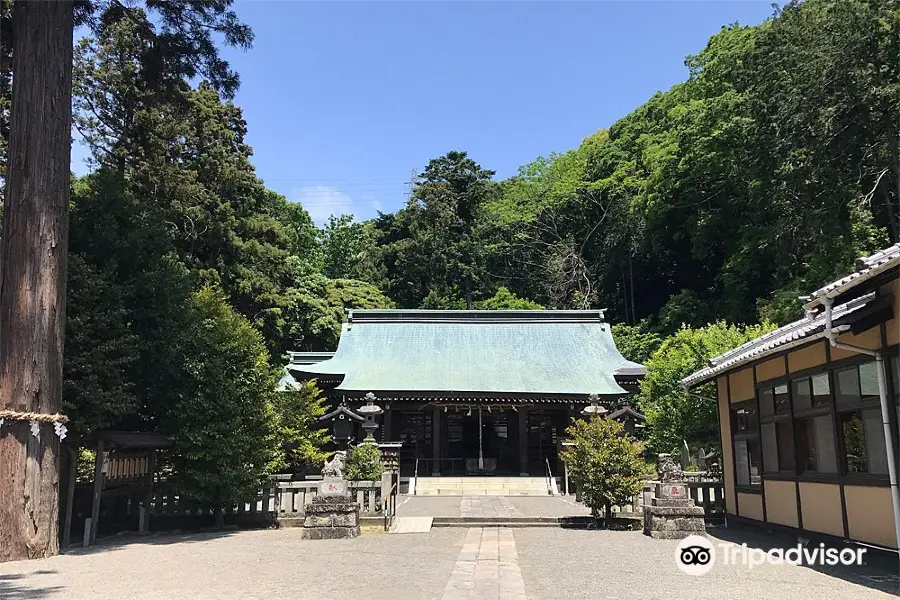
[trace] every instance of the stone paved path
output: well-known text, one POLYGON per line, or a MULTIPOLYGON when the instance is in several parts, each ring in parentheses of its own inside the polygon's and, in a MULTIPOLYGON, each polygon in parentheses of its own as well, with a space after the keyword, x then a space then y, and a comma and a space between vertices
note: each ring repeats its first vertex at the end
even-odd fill
POLYGON ((522 513, 516 508, 511 503, 507 497, 499 496, 464 496, 460 503, 460 516, 465 517, 493 518, 516 517, 523 517, 522 513))
POLYGON ((466 538, 441 600, 526 600, 525 586, 519 566, 513 530, 506 528, 487 527, 469 529, 466 538))

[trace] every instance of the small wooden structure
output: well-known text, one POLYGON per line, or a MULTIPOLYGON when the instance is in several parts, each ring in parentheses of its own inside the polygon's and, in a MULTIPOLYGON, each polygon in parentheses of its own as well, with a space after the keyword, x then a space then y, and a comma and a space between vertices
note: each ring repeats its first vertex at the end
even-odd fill
MULTIPOLYGON (((144 432, 97 431, 83 441, 81 446, 96 451, 90 517, 85 521, 84 546, 96 542, 102 501, 115 497, 127 496, 138 505, 138 532, 145 533, 149 531, 149 514, 156 472, 157 450, 171 447, 171 441, 158 433, 144 432)), ((64 548, 69 545, 72 526, 75 483, 75 477, 70 477, 63 537, 64 548)))
POLYGON ((626 404, 623 407, 608 414, 607 418, 618 421, 623 424, 624 429, 627 434, 633 437, 642 437, 645 426, 645 416, 637 411, 633 409, 631 405, 626 404))

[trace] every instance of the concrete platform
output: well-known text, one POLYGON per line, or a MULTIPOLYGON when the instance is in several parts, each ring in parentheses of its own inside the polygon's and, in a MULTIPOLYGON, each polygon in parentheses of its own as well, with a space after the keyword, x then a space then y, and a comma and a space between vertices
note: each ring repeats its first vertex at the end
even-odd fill
POLYGON ((560 517, 589 516, 591 512, 584 505, 575 502, 572 496, 544 496, 540 497, 518 496, 465 496, 461 497, 445 496, 405 496, 398 503, 398 516, 428 516, 436 518, 487 517, 534 517, 551 519, 560 517), (473 506, 473 500, 477 500, 481 506, 473 506), (483 504, 488 501, 492 506, 483 504), (462 514, 465 507, 467 514, 462 514))

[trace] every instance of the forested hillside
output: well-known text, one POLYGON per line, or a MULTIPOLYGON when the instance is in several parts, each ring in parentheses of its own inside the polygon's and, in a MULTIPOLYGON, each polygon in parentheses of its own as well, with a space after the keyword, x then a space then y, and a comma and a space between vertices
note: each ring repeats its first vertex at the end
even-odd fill
MULTIPOLYGON (((346 308, 607 308, 621 346, 631 359, 646 361, 662 343, 665 351, 695 343, 681 326, 698 327, 719 321, 761 327, 745 330, 720 324, 704 331, 719 337, 694 352, 682 371, 764 329, 799 316, 797 296, 846 271, 856 257, 898 240, 900 209, 900 1, 810 0, 788 5, 759 27, 726 26, 686 61, 691 76, 604 129, 585 122, 585 139, 577 149, 536 159, 505 181, 460 148, 427 160, 403 209, 362 223, 337 215, 319 229, 302 207, 267 188, 254 170, 241 110, 231 100, 238 79, 220 61, 209 38, 197 46, 199 58, 174 58, 163 50, 160 27, 139 8, 108 11, 77 48, 75 64, 75 128, 92 152, 92 173, 73 179, 65 366, 65 405, 78 435, 100 427, 162 428, 185 444, 216 444, 214 455, 236 450, 205 424, 216 415, 227 415, 219 427, 243 439, 270 440, 256 462, 305 461, 311 451, 271 394, 287 350, 334 350, 346 308), (274 432, 292 430, 291 451, 274 432)), ((5 165, 8 130, 10 46, 2 46, 0 84, 0 176, 5 165)), ((214 24, 229 45, 249 46, 253 35, 230 12, 214 24)), ((652 414, 661 396, 677 393, 657 382, 644 391, 644 408, 652 414)), ((318 414, 314 390, 306 388, 301 405, 318 414)), ((687 430, 676 424, 661 444, 676 439, 687 430)), ((3 28, 9 28, 9 2, 4 2, 3 28)))

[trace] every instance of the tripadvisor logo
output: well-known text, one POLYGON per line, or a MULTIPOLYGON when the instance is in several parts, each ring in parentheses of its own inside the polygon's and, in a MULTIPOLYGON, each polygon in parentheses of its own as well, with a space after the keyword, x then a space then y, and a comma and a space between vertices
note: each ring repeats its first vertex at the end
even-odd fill
POLYGON ((676 548, 675 564, 686 574, 696 576, 705 574, 711 570, 718 558, 721 565, 741 565, 751 569, 764 564, 779 565, 783 564, 832 566, 839 565, 862 565, 866 548, 830 548, 822 544, 812 547, 806 547, 801 544, 788 548, 774 548, 767 551, 759 548, 749 548, 746 543, 739 545, 727 543, 719 543, 717 549, 706 537, 691 535, 681 541, 676 548))
POLYGON ((691 535, 681 540, 676 549, 676 565, 685 573, 689 575, 697 576, 705 574, 711 570, 715 562, 716 551, 711 542, 705 537, 695 535, 691 535))

